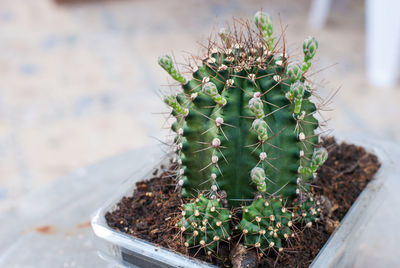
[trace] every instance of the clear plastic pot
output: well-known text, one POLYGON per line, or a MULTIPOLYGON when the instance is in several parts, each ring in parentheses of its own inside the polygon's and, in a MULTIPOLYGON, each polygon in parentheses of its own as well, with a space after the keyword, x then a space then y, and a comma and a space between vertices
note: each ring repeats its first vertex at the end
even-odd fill
MULTIPOLYGON (((373 140, 350 137, 342 139, 349 143, 360 145, 377 156, 382 165, 375 178, 361 194, 343 219, 338 227, 313 261, 310 267, 315 268, 338 267, 354 267, 355 254, 360 250, 357 241, 362 241, 370 235, 364 232, 373 232, 366 227, 367 223, 370 227, 370 222, 374 220, 378 209, 384 200, 388 196, 387 189, 394 176, 400 173, 394 159, 400 159, 400 146, 387 142, 377 142, 373 140)), ((131 267, 216 267, 211 265, 157 246, 148 242, 117 231, 109 227, 104 219, 106 213, 115 209, 117 204, 123 196, 131 195, 136 181, 149 178, 156 171, 160 172, 162 165, 167 166, 167 156, 143 177, 135 178, 128 182, 128 186, 97 211, 92 218, 92 227, 98 240, 99 255, 104 259, 131 267)))

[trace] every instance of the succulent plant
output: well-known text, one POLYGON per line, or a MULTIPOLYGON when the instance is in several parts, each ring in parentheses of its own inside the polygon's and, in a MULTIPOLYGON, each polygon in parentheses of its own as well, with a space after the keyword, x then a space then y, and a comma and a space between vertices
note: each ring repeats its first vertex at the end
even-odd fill
POLYGON ((252 202, 250 206, 245 206, 243 209, 242 219, 239 225, 244 237, 244 244, 247 246, 253 246, 262 250, 263 251, 275 247, 282 251, 282 239, 286 240, 293 235, 291 228, 293 224, 293 213, 286 208, 281 199, 271 199, 259 198, 252 202))
POLYGON ((201 195, 192 202, 183 205, 182 217, 179 223, 182 232, 185 232, 186 236, 186 240, 185 244, 187 247, 196 245, 197 244, 201 245, 207 248, 210 253, 214 251, 220 240, 231 240, 230 236, 231 234, 229 222, 231 217, 230 211, 224 208, 219 199, 210 200, 201 195))
POLYGON ((165 101, 172 109, 172 115, 176 118, 171 128, 177 134, 174 143, 178 165, 177 182, 185 199, 198 198, 184 205, 182 218, 178 224, 185 235, 187 246, 200 245, 212 251, 219 239, 228 239, 231 235, 229 226, 231 209, 240 208, 241 220, 237 227, 243 234, 245 245, 265 250, 269 248, 282 248, 282 242, 292 235, 291 227, 294 222, 307 224, 317 219, 319 211, 318 205, 310 193, 310 182, 327 157, 327 150, 318 147, 318 136, 315 131, 320 126, 314 115, 318 109, 310 99, 312 91, 305 76, 318 47, 316 39, 309 37, 303 43, 304 60, 300 64, 289 59, 284 48, 274 38, 271 16, 257 11, 254 21, 257 28, 252 30, 248 22, 243 22, 243 31, 222 29, 215 41, 211 39, 207 54, 192 73, 192 77, 187 79, 179 72, 171 57, 166 55, 159 58, 159 63, 183 89, 180 93, 166 97, 165 101), (226 199, 225 208, 219 199, 226 199))

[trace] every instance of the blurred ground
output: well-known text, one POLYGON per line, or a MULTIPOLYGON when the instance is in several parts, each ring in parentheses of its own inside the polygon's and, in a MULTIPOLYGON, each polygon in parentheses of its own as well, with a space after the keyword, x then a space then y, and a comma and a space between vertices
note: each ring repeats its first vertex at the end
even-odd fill
POLYGON ((289 26, 286 33, 291 54, 298 54, 301 42, 308 35, 315 35, 321 44, 313 70, 326 69, 315 75, 315 80, 320 87, 322 96, 328 96, 337 88, 342 87, 329 106, 335 110, 325 113, 325 118, 332 118, 328 127, 338 133, 349 133, 372 136, 381 139, 400 140, 400 125, 395 123, 400 113, 400 88, 380 89, 367 86, 364 71, 364 4, 362 0, 344 1, 334 4, 328 23, 324 29, 317 31, 310 29, 307 24, 309 0, 227 1, 206 1, 186 0, 110 1, 97 4, 58 5, 49 0, 1 0, 0 5, 0 211, 12 207, 12 201, 26 192, 39 187, 65 174, 96 161, 130 149, 155 143, 164 136, 161 130, 165 117, 158 113, 166 110, 159 96, 159 91, 168 80, 167 75, 157 64, 157 55, 173 51, 179 62, 183 51, 196 52, 200 50, 196 42, 206 38, 217 21, 222 25, 233 16, 251 18, 255 12, 261 8, 273 15, 278 30, 279 13, 283 22, 289 26))

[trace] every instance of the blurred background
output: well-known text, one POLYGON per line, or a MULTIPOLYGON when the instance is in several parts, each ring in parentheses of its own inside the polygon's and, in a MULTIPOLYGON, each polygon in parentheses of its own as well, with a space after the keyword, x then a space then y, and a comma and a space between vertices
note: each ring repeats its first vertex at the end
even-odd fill
MULTIPOLYGON (((161 113, 167 110, 162 101, 159 92, 168 81, 167 74, 157 65, 157 58, 160 54, 173 52, 178 61, 182 61, 187 52, 197 53, 201 50, 197 42, 206 39, 212 29, 222 26, 234 16, 252 19, 254 13, 262 8, 274 18, 276 32, 280 32, 279 20, 288 27, 286 33, 289 50, 293 56, 300 55, 301 42, 308 35, 314 35, 319 41, 319 49, 312 67, 313 78, 323 97, 327 98, 339 89, 329 106, 333 110, 324 112, 324 118, 330 119, 328 128, 334 130, 331 134, 349 133, 369 136, 379 139, 400 140, 400 124, 396 123, 400 115, 400 88, 396 81, 368 77, 366 72, 370 54, 366 52, 366 0, 315 1, 307 0, 222 1, 176 0, 165 1, 159 0, 103 1, 1 0, 0 5, 0 211, 10 210, 24 194, 50 183, 71 172, 84 172, 84 166, 126 151, 163 141, 166 132, 162 128, 165 118, 161 113)), ((390 42, 383 40, 379 51, 384 51, 390 42)), ((396 59, 396 55, 387 54, 382 60, 396 59)))

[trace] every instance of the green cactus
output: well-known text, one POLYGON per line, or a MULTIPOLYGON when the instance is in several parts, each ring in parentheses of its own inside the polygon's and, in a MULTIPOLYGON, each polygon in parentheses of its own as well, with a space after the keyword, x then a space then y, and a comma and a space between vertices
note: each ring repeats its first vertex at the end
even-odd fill
POLYGON ((291 228, 293 223, 292 220, 293 216, 284 205, 281 199, 272 199, 258 198, 251 205, 243 208, 243 215, 239 227, 243 234, 244 238, 244 244, 247 246, 253 246, 263 252, 270 248, 278 248, 280 252, 282 249, 282 241, 283 239, 287 240, 292 234, 291 228))
POLYGON ((317 220, 318 216, 320 213, 320 206, 319 208, 320 203, 319 201, 315 201, 311 194, 308 194, 308 197, 296 208, 297 210, 298 221, 304 224, 308 227, 311 227, 313 222, 317 220))
MULTIPOLYGON (((187 80, 178 72, 169 56, 164 56, 159 59, 159 64, 177 81, 181 83, 183 91, 176 95, 166 97, 165 101, 171 108, 176 121, 172 126, 173 131, 177 134, 174 142, 179 168, 177 172, 178 182, 184 198, 195 197, 199 191, 205 193, 196 202, 186 204, 183 216, 179 225, 185 234, 187 246, 200 245, 212 250, 215 245, 213 237, 224 238, 229 237, 229 211, 221 206, 217 199, 225 196, 230 209, 240 207, 244 203, 248 204, 238 227, 244 232, 249 231, 245 236, 245 243, 264 250, 269 247, 282 248, 282 242, 291 234, 290 227, 293 217, 282 204, 289 203, 302 214, 317 210, 310 200, 298 203, 294 202, 309 191, 310 181, 318 168, 327 159, 327 150, 318 147, 318 136, 314 131, 320 126, 314 116, 317 107, 310 99, 311 93, 304 76, 310 66, 318 45, 314 38, 307 38, 303 43, 304 60, 302 64, 294 62, 290 63, 285 52, 278 49, 273 36, 273 29, 271 17, 258 11, 254 21, 260 33, 249 30, 245 32, 222 29, 219 33, 220 41, 214 39, 207 55, 192 74, 192 78, 187 80), (191 225, 194 221, 199 227, 204 218, 208 220, 211 229, 200 235, 197 229, 191 225), (218 209, 219 213, 210 214, 210 206, 218 209), (215 224, 220 221, 226 223, 222 227, 215 224), (267 231, 260 236, 260 228, 267 231), (254 200, 257 195, 262 197, 254 200), (266 202, 271 206, 264 206, 266 202), (272 221, 272 215, 276 220, 272 221)), ((299 222, 304 223, 315 221, 317 214, 313 214, 299 222)))
POLYGON ((230 211, 222 207, 220 200, 211 200, 206 198, 202 195, 199 195, 199 197, 191 203, 184 204, 183 206, 182 217, 178 225, 180 226, 182 232, 184 232, 186 236, 185 246, 188 247, 196 245, 204 246, 208 251, 213 252, 218 244, 221 240, 230 240, 230 228, 229 223, 231 216, 230 211))

